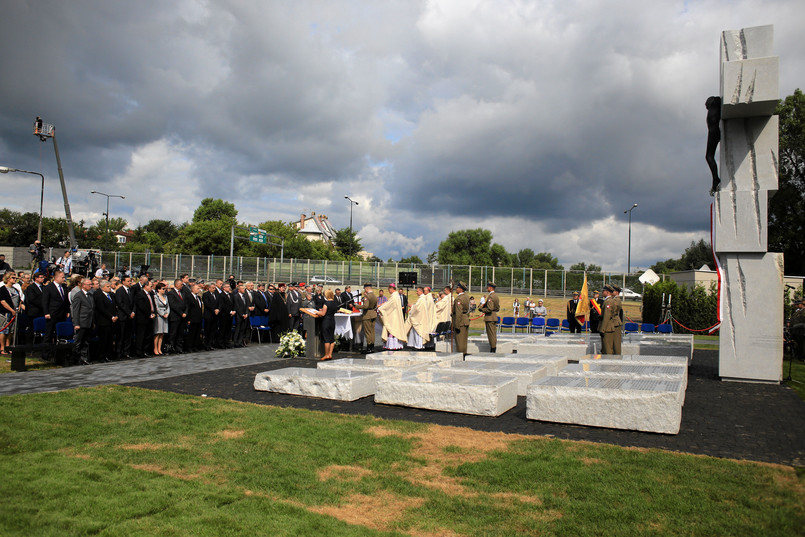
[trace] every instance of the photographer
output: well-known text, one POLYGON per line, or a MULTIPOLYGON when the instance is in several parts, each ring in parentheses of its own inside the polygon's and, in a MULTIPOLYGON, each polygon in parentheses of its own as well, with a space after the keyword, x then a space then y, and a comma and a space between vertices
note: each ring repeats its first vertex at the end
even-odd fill
POLYGON ((4 275, 7 272, 11 272, 12 270, 11 266, 6 262, 5 258, 5 254, 0 254, 0 276, 4 275))
POLYGON ((31 270, 34 270, 40 262, 44 260, 44 249, 41 244, 39 240, 35 240, 29 247, 29 253, 32 257, 31 264, 31 270))
POLYGON ((71 251, 64 251, 64 255, 55 262, 58 268, 68 276, 72 273, 73 261, 71 255, 71 251))

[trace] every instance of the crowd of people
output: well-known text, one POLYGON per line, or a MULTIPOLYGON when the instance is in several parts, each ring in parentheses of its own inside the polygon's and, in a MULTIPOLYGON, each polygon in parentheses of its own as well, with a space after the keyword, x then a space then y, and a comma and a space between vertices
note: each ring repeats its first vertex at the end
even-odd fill
MULTIPOLYGON (((134 279, 127 275, 104 278, 104 274, 91 277, 74 274, 67 280, 65 271, 57 269, 52 274, 6 271, 0 289, 0 353, 9 354, 6 347, 12 345, 11 334, 16 333, 17 344, 44 343, 41 356, 47 360, 55 360, 57 345, 57 325, 65 322, 72 326, 72 350, 68 363, 87 364, 92 360, 106 362, 130 358, 188 353, 217 348, 246 347, 253 341, 253 326, 270 327, 269 341, 278 341, 281 334, 290 330, 302 330, 301 316, 303 308, 322 310, 327 300, 322 286, 273 284, 238 281, 234 277, 208 282, 194 281, 187 273, 174 280, 155 279, 146 273, 134 279), (44 328, 37 334, 37 319, 44 319, 44 328)), ((348 287, 339 296, 338 306, 350 308, 354 300, 348 287)))

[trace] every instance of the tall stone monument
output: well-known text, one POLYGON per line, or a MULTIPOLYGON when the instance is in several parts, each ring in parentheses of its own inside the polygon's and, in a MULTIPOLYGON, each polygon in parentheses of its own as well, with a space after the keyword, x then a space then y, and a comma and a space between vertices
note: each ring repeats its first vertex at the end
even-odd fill
POLYGON ((778 189, 778 117, 773 115, 779 99, 779 58, 773 55, 773 25, 722 31, 720 50, 720 93, 722 100, 722 134, 720 160, 721 188, 715 195, 712 227, 713 247, 721 266, 721 320, 719 348, 719 374, 722 379, 767 382, 781 382, 783 347, 782 339, 784 282, 783 253, 767 253, 768 202, 778 189))

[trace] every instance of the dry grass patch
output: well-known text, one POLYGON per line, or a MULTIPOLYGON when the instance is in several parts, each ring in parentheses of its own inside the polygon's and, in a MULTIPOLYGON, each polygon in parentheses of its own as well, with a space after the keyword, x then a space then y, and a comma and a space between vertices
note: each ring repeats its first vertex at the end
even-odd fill
POLYGON ((323 506, 309 507, 308 510, 315 513, 334 517, 349 524, 358 525, 381 531, 390 531, 395 523, 407 509, 419 507, 424 503, 425 499, 400 496, 385 490, 373 495, 355 494, 348 497, 340 506, 323 506))
POLYGON ((363 467, 351 465, 331 465, 319 470, 317 474, 319 480, 324 481, 335 479, 343 481, 352 482, 360 481, 364 476, 371 475, 371 471, 363 467))
POLYGON ((154 451, 164 449, 172 446, 168 444, 144 443, 140 443, 138 444, 125 444, 120 446, 121 449, 135 451, 154 451))
POLYGON ((245 434, 245 430, 233 430, 230 429, 224 430, 214 434, 216 436, 223 439, 234 439, 243 437, 245 434))

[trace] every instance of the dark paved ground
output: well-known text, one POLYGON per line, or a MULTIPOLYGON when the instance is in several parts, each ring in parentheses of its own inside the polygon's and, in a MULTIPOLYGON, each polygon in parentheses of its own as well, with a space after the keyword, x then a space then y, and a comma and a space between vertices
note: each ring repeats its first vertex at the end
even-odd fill
POLYGON ((374 404, 372 396, 353 402, 343 402, 254 391, 253 386, 254 375, 262 371, 290 366, 316 367, 316 362, 301 359, 273 361, 132 383, 128 385, 152 389, 223 398, 262 404, 352 414, 374 415, 382 418, 406 420, 472 428, 478 430, 549 436, 565 439, 593 441, 628 446, 656 448, 715 456, 800 466, 805 466, 805 404, 789 387, 776 385, 722 382, 717 378, 717 351, 695 351, 689 371, 689 379, 680 433, 676 436, 530 421, 525 418, 525 397, 519 398, 517 406, 500 417, 492 418, 374 404))

